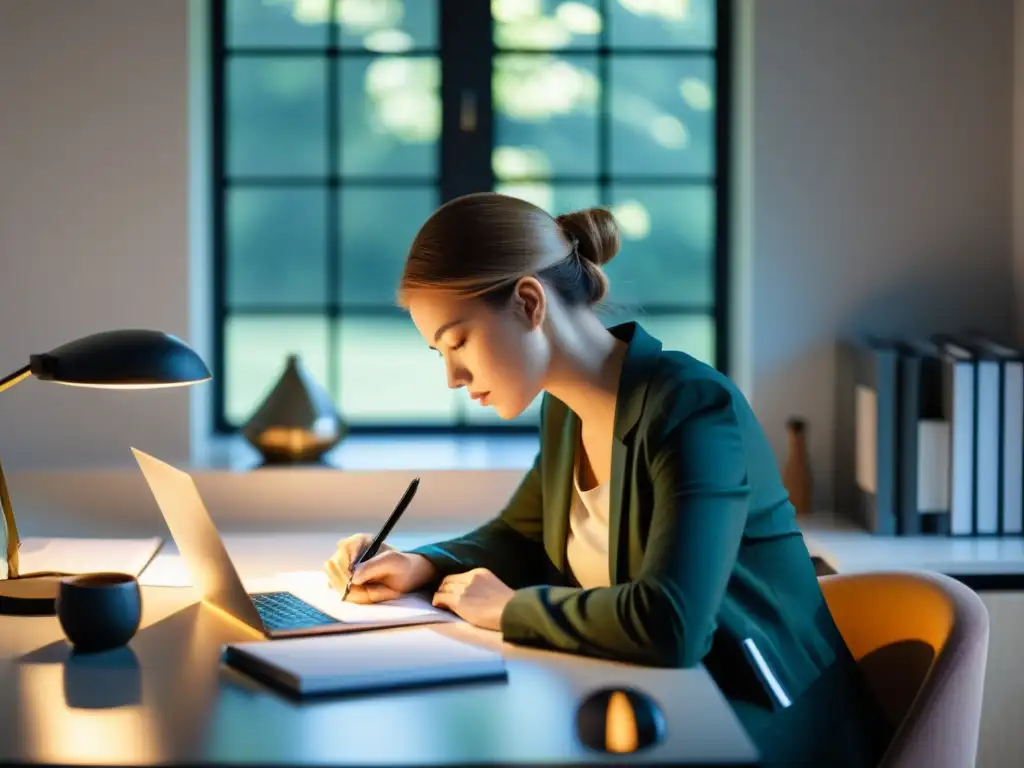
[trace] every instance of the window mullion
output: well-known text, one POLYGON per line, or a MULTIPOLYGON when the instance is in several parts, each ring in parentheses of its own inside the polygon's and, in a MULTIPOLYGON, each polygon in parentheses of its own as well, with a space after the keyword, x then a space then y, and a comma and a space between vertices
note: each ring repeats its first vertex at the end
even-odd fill
MULTIPOLYGON (((492 29, 491 4, 486 0, 440 0, 440 33, 442 128, 440 147, 440 201, 445 202, 465 194, 493 190, 494 180, 491 160, 493 148, 492 78, 494 47, 492 29)), ((466 428, 466 413, 461 401, 456 416, 456 429, 466 428)))
POLYGON ((493 143, 492 76, 494 46, 493 42, 490 3, 483 0, 440 0, 441 13, 440 28, 442 84, 441 200, 445 201, 472 192, 492 190, 494 182, 491 161, 493 143))
POLYGON ((326 99, 327 177, 332 182, 326 185, 327 205, 325 243, 327 251, 325 261, 326 266, 327 314, 328 321, 327 340, 327 390, 340 409, 341 400, 340 381, 340 311, 342 268, 342 255, 340 251, 339 202, 339 188, 333 181, 338 178, 341 141, 341 97, 339 85, 339 61, 334 54, 338 48, 338 0, 331 0, 329 10, 328 53, 323 64, 327 67, 325 82, 327 89, 326 99))

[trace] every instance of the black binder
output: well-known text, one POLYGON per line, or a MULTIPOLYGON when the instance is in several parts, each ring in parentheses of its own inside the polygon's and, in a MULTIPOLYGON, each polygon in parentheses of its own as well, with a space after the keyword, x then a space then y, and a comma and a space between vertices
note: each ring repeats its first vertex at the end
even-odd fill
POLYGON ((898 533, 907 536, 932 534, 945 535, 949 534, 949 423, 944 414, 943 393, 943 363, 941 350, 931 341, 913 339, 900 344, 899 378, 900 382, 899 423, 898 533))

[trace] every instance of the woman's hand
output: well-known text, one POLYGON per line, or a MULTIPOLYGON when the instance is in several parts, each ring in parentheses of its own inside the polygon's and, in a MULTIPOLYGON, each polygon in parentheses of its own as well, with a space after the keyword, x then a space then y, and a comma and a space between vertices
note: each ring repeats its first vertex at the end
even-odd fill
POLYGON ((514 594, 513 590, 502 582, 489 570, 482 568, 477 568, 464 573, 448 576, 441 583, 433 598, 433 605, 449 609, 471 624, 485 629, 500 630, 502 611, 514 594))
MULTIPOLYGON (((434 577, 434 568, 427 559, 419 555, 400 552, 384 543, 377 555, 358 566, 352 577, 352 586, 347 599, 353 602, 366 604, 390 600, 422 587, 434 577)), ((343 594, 348 581, 351 564, 370 544, 373 537, 366 534, 358 534, 339 541, 337 551, 324 565, 324 569, 333 588, 343 594)))

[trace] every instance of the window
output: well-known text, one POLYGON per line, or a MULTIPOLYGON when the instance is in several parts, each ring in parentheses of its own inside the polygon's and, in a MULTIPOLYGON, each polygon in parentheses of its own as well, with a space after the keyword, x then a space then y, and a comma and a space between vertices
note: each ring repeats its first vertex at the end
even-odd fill
POLYGON ((665 343, 725 369, 726 351, 727 246, 728 1, 702 0, 219 0, 213 3, 214 356, 216 428, 228 432, 246 421, 294 353, 330 392, 353 430, 445 430, 534 429, 539 402, 514 423, 505 423, 446 386, 443 365, 427 348, 404 313, 394 307, 394 293, 404 256, 417 228, 441 202, 467 192, 492 189, 527 198, 553 213, 598 205, 611 207, 623 233, 623 252, 607 267, 612 286, 610 322, 634 316, 665 343))

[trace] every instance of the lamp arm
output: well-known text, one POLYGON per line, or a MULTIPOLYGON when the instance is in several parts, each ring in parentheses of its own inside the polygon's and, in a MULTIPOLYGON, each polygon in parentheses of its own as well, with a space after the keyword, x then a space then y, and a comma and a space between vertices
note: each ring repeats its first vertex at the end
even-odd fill
POLYGON ((31 375, 31 365, 27 365, 22 368, 5 377, 0 380, 0 392, 3 392, 31 375))
MULTIPOLYGON (((5 529, 6 551, 5 556, 7 568, 7 578, 16 578, 19 574, 19 551, 20 541, 7 485, 2 466, 0 464, 0 507, 2 507, 3 523, 5 529)), ((0 380, 0 392, 8 389, 31 375, 31 366, 27 365, 0 380)))
POLYGON ((2 466, 0 464, 0 507, 2 505, 3 523, 6 528, 6 544, 7 578, 17 578, 19 574, 19 554, 20 542, 11 502, 2 466))

